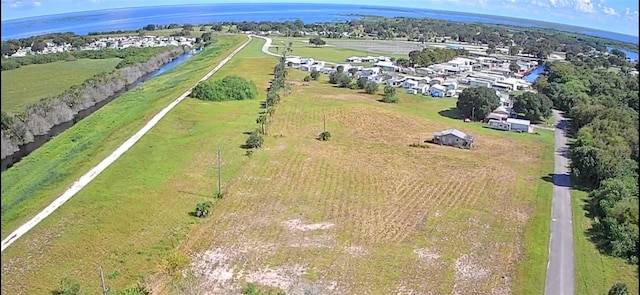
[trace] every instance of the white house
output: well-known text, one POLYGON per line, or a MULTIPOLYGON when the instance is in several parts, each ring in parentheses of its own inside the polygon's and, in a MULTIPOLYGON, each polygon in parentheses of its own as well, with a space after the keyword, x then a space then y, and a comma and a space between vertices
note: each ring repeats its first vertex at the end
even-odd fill
POLYGON ((411 90, 415 90, 417 94, 422 94, 429 93, 429 85, 418 85, 410 88, 411 90))
POLYGON ((449 80, 442 82, 441 86, 442 85, 444 86, 448 89, 446 90, 455 90, 459 87, 458 86, 456 81, 449 80))
POLYGON ((300 60, 301 65, 302 64, 306 64, 310 65, 314 64, 315 60, 312 58, 304 58, 300 60))
POLYGON ((516 119, 512 118, 507 118, 506 122, 510 124, 511 126, 511 130, 515 131, 531 133, 532 132, 532 128, 531 124, 529 120, 516 119))
POLYGON ((429 91, 430 95, 436 97, 444 97, 446 93, 447 89, 444 86, 436 84, 437 85, 434 85, 430 86, 429 91))
POLYGON ((285 59, 286 63, 286 64, 294 68, 298 68, 301 64, 301 59, 297 57, 290 57, 285 59))
POLYGON ((444 84, 442 83, 446 80, 445 79, 440 77, 436 77, 430 80, 430 82, 431 85, 439 85, 444 84))
POLYGON ((375 67, 373 68, 365 68, 360 71, 360 76, 363 77, 367 77, 373 75, 378 75, 380 72, 380 68, 375 67))
POLYGON ((391 62, 381 61, 374 64, 374 67, 378 67, 385 71, 396 71, 397 67, 391 62))
POLYGON ((403 81, 404 83, 405 79, 404 77, 394 77, 396 78, 392 78, 386 81, 387 85, 394 87, 398 87, 403 86, 403 81))
POLYGON ((411 79, 406 79, 403 84, 403 88, 409 89, 415 86, 418 86, 419 82, 411 79))

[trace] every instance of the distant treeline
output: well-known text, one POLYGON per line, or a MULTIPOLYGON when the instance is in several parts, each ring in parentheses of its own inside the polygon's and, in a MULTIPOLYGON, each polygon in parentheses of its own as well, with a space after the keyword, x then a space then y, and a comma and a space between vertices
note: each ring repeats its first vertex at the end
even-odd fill
POLYGON ((607 52, 607 46, 638 51, 638 45, 614 40, 574 33, 564 32, 553 29, 522 27, 517 26, 481 23, 466 23, 435 19, 398 17, 392 18, 377 17, 341 22, 305 23, 300 20, 279 22, 267 21, 220 22, 197 25, 193 24, 176 24, 162 25, 150 24, 136 30, 121 30, 106 32, 91 32, 86 36, 79 36, 72 33, 49 34, 2 42, 2 54, 7 55, 22 47, 33 46, 45 40, 51 40, 55 43, 65 42, 77 47, 94 40, 96 35, 136 33, 140 34, 165 29, 183 29, 173 35, 180 36, 189 36, 196 26, 207 26, 202 29, 217 32, 225 30, 230 33, 238 33, 244 31, 278 31, 286 36, 301 37, 308 33, 317 33, 326 38, 365 38, 388 39, 400 38, 412 41, 424 42, 445 41, 445 37, 452 41, 488 45, 492 47, 499 46, 512 47, 525 53, 544 58, 554 51, 566 52, 571 54, 590 53, 592 49, 602 52, 607 52))
MULTIPOLYGON (((2 111, 1 131, 0 135, 1 145, 1 158, 4 159, 19 150, 20 146, 33 141, 35 136, 46 135, 56 125, 73 120, 78 112, 85 110, 117 93, 146 75, 152 72, 173 59, 185 53, 183 47, 159 47, 155 48, 144 48, 148 51, 138 51, 138 57, 129 59, 129 66, 117 68, 111 72, 97 74, 80 85, 74 87, 55 97, 44 99, 27 107, 23 113, 12 115, 2 111)), ((100 54, 100 51, 92 53, 100 54)))
POLYGON ((117 49, 89 50, 73 51, 58 53, 32 55, 16 58, 4 58, 0 61, 1 71, 12 70, 24 66, 34 64, 43 64, 60 61, 72 61, 76 59, 97 59, 118 58, 122 59, 116 67, 118 69, 126 67, 143 62, 166 49, 161 47, 131 47, 123 49, 117 49))

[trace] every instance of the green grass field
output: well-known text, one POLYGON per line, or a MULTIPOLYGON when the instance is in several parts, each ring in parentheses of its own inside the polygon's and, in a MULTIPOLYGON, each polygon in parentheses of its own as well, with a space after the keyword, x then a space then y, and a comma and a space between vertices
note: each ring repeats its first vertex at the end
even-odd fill
MULTIPOLYGON (((553 132, 542 130, 539 135, 500 132, 438 114, 455 106, 455 100, 429 98, 399 93, 401 102, 393 106, 376 101, 379 97, 331 86, 324 75, 320 81, 302 82, 305 73, 291 70, 292 91, 277 108, 264 148, 247 157, 242 147, 248 132, 257 128, 258 100, 225 102, 183 101, 121 158, 61 208, 2 253, 2 293, 47 293, 65 276, 79 277, 86 290, 95 294, 100 283, 96 270, 102 264, 109 288, 116 289, 134 285, 142 277, 159 294, 171 293, 170 279, 166 275, 166 256, 175 252, 187 254, 206 281, 233 267, 238 281, 211 287, 230 288, 248 278, 262 283, 275 276, 284 284, 307 284, 321 290, 335 281, 338 292, 381 294, 404 292, 428 293, 477 292, 483 293, 542 294, 548 253, 551 184, 542 179, 553 171, 553 132), (446 128, 457 128, 476 136, 476 149, 469 151, 437 146, 420 149, 407 146, 446 128), (211 217, 203 221, 187 215, 202 199, 215 201, 211 217), (213 200, 217 185, 216 148, 222 149, 224 200, 213 200), (315 140, 325 116, 332 139, 326 143, 315 140)), ((189 87, 244 39, 240 36, 225 38, 210 49, 116 100, 62 134, 2 174, 2 237, 58 196, 75 179, 86 172, 143 125, 153 115, 189 87)), ((584 236, 576 234, 577 294, 604 294, 619 276, 636 292, 632 268, 615 259, 602 258, 584 236)), ((277 59, 259 52, 264 40, 257 39, 212 77, 213 80, 233 73, 255 81, 263 96, 277 59)), ((576 233, 580 215, 574 206, 576 233)))
MULTIPOLYGON (((272 45, 269 50, 274 53, 282 53, 282 50, 291 42, 293 46, 293 51, 291 54, 296 56, 309 57, 319 60, 336 63, 343 63, 347 57, 354 56, 375 56, 402 57, 406 58, 407 56, 403 55, 383 53, 379 53, 371 51, 358 50, 331 46, 314 47, 308 43, 309 38, 277 37, 272 37, 272 45), (279 49, 275 50, 277 46, 279 49)), ((329 45, 330 43, 330 39, 325 39, 329 45)))
POLYGON ((28 105, 38 101, 46 97, 51 97, 60 94, 74 85, 79 85, 92 76, 100 72, 108 72, 114 69, 121 59, 116 58, 109 59, 81 59, 73 61, 62 61, 45 64, 39 64, 24 66, 17 69, 2 72, 1 79, 2 84, 1 88, 2 94, 1 105, 2 111, 16 112, 20 112, 28 105))
MULTIPOLYGON (((551 131, 538 136, 498 132, 438 115, 455 104, 454 100, 414 97, 401 93, 399 105, 377 103, 377 97, 333 87, 322 81, 302 83, 303 72, 292 71, 293 93, 279 106, 265 147, 249 159, 239 147, 255 127, 259 101, 207 103, 188 98, 165 117, 148 135, 75 197, 3 253, 3 292, 46 292, 64 276, 78 277, 85 286, 97 286, 100 279, 94 275, 98 264, 103 265, 110 288, 120 288, 134 284, 142 274, 162 273, 164 257, 174 249, 194 255, 222 246, 237 250, 254 242, 275 247, 275 253, 244 253, 228 262, 255 273, 260 266, 287 267, 294 263, 306 263, 308 272, 302 277, 290 276, 293 280, 312 281, 336 280, 344 290, 392 291, 397 287, 424 292, 427 288, 450 293, 454 287, 516 289, 523 279, 510 273, 529 249, 519 238, 529 216, 547 212, 549 195, 539 195, 549 184, 540 179, 547 171, 551 131), (426 149, 408 148, 409 143, 429 137, 432 132, 454 126, 477 136, 477 150, 469 151, 432 146, 426 149), (215 192, 215 149, 220 146, 223 152, 223 183, 229 197, 214 202, 213 216, 202 223, 187 215, 199 201, 210 199, 215 192), (294 218, 309 224, 331 223, 336 226, 327 232, 286 230, 280 224, 294 218), (324 144, 313 139, 321 130, 323 114, 334 137, 324 144), (455 267, 457 262, 486 275, 472 278, 455 267), (507 151, 513 157, 496 162, 507 151), (503 285, 503 274, 515 282, 503 285), (328 269, 341 270, 332 275, 328 269)), ((58 137, 3 174, 3 183, 16 183, 2 191, 3 204, 31 195, 3 215, 3 235, 58 195, 66 185, 96 163, 183 89, 169 91, 179 78, 196 80, 194 71, 206 72, 201 61, 214 58, 204 53, 117 100, 58 137), (76 151, 69 162, 51 155, 60 154, 72 140, 83 140, 84 151, 76 151), (137 120, 127 117, 125 109, 146 114, 137 120), (88 128, 95 129, 96 138, 78 138, 88 128), (44 171, 31 178, 19 177, 27 171, 44 171), (56 175, 53 185, 42 181, 56 175), (103 122, 123 122, 113 126, 103 122)), ((263 40, 256 40, 212 78, 235 73, 255 81, 261 91, 267 87, 276 58, 258 56, 263 40)), ((538 220, 545 228, 532 235, 539 240, 548 240, 548 221, 538 220)), ((525 257, 525 262, 546 265, 546 255, 525 257)))
POLYGON ((120 97, 63 133, 59 135, 2 174, 2 238, 11 231, 53 200, 78 177, 85 173, 145 124, 151 117, 194 84, 247 37, 241 36, 221 37, 216 44, 167 73, 147 82, 143 86, 120 97))
POLYGON ((638 285, 638 277, 636 267, 619 258, 608 256, 600 252, 590 240, 585 231, 591 228, 592 220, 586 216, 587 212, 584 207, 589 194, 575 189, 571 191, 572 201, 575 252, 576 274, 576 294, 595 295, 606 294, 615 283, 624 282, 629 288, 630 294, 639 294, 638 285))
MULTIPOLYGON (((3 293, 45 293, 57 286, 60 279, 67 276, 77 277, 87 288, 97 284, 95 273, 97 264, 103 264, 110 288, 115 289, 135 285, 141 274, 155 272, 166 254, 176 247, 195 221, 187 214, 198 201, 213 194, 200 195, 191 193, 189 187, 179 191, 166 191, 167 185, 181 179, 184 166, 191 162, 204 147, 214 148, 220 143, 228 150, 238 147, 236 142, 246 136, 237 131, 238 126, 250 127, 256 110, 255 101, 211 106, 193 99, 186 99, 150 132, 99 177, 33 230, 2 253, 3 293), (47 255, 35 260, 29 258, 45 251, 47 255), (17 272, 13 267, 16 263, 26 266, 17 272), (167 165, 166 155, 171 155, 171 164, 167 165), (212 137, 211 130, 221 130, 212 137)), ((55 138, 3 174, 2 203, 7 204, 23 196, 28 197, 3 214, 3 236, 56 197, 75 179, 96 164, 142 126, 152 116, 192 85, 246 38, 241 36, 223 38, 212 47, 166 73, 146 82, 143 87, 124 95, 55 138), (26 173, 31 173, 29 178, 20 177, 26 173), (80 151, 72 147, 80 145, 80 151)), ((258 51, 263 41, 258 40, 252 48, 258 51)))

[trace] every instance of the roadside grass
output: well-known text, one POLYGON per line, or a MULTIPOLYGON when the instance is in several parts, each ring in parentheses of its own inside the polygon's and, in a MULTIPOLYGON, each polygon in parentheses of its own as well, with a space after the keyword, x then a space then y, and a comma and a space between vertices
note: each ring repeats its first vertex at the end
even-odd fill
MULTIPOLYGON (((209 158, 209 151, 221 146, 224 184, 247 159, 238 146, 247 138, 241 131, 254 129, 259 100, 232 102, 209 103, 187 98, 116 162, 51 216, 2 253, 3 269, 3 292, 45 293, 65 277, 74 277, 80 280, 85 288, 100 285, 99 277, 95 275, 96 265, 102 265, 106 274, 115 273, 106 280, 111 289, 119 289, 135 285, 143 275, 165 271, 166 258, 180 243, 192 225, 200 220, 188 215, 198 202, 205 200, 215 201, 217 174, 215 167, 216 158, 209 158), (201 184, 210 183, 204 190, 196 190, 187 180, 201 184), (199 163, 198 169, 189 166, 190 163, 199 163), (12 268, 16 265, 22 265, 18 271, 12 268), (40 257, 36 261, 28 257, 40 257)), ((275 60, 270 58, 259 60, 244 57, 247 50, 260 50, 261 47, 250 44, 212 78, 216 79, 235 72, 227 68, 239 59, 256 61, 251 64, 259 68, 269 67, 275 60)), ((254 71, 248 76, 256 81, 263 94, 270 76, 263 71, 254 71)), ((200 60, 183 71, 203 63, 211 68, 214 63, 212 58, 200 60)), ((177 67, 163 76, 173 77, 181 71, 177 67)), ((145 90, 154 91, 153 86, 145 84, 145 90)))
MULTIPOLYGON (((277 37, 269 37, 273 40, 272 45, 269 49, 269 52, 281 54, 286 47, 291 42, 293 46, 291 55, 306 57, 310 57, 319 60, 336 63, 343 63, 347 57, 354 56, 375 56, 404 57, 408 57, 405 55, 392 54, 361 50, 337 47, 338 46, 324 46, 316 47, 308 43, 309 38, 277 37), (277 46, 279 49, 275 50, 277 46)), ((331 39, 323 39, 330 45, 331 39)))
POLYGON ((636 267, 626 262, 622 259, 613 257, 600 252, 589 238, 587 232, 592 226, 592 220, 588 217, 588 213, 584 208, 588 198, 588 193, 583 191, 574 189, 571 191, 572 203, 575 251, 576 275, 576 294, 595 295, 606 294, 615 283, 622 282, 626 283, 629 289, 629 294, 639 294, 638 285, 638 277, 636 267))
MULTIPOLYGON (((302 82, 303 72, 291 71, 288 77, 293 80, 293 92, 278 105, 265 143, 226 185, 229 197, 218 202, 204 225, 195 227, 181 246, 182 252, 192 253, 193 270, 204 274, 202 280, 211 288, 231 286, 216 283, 217 274, 233 270, 238 280, 281 276, 286 284, 319 284, 321 289, 335 282, 337 293, 389 294, 403 291, 420 293, 485 292, 510 293, 514 290, 542 290, 544 285, 551 193, 551 184, 541 178, 552 172, 553 132, 542 132, 538 135, 501 132, 442 116, 438 112, 453 107, 456 101, 399 94, 401 101, 398 105, 377 102, 380 97, 333 87, 322 77, 320 81, 302 82), (430 138, 434 132, 453 127, 476 135, 476 148, 470 151, 432 145, 422 149, 408 147, 412 143, 430 138), (322 130, 324 116, 333 138, 325 143, 314 139, 322 130), (295 273, 303 268, 307 274, 295 273)), ((258 70, 253 61, 238 60, 234 71, 242 75, 258 70)), ((210 184, 184 179, 194 191, 205 191, 210 184)), ((191 171, 198 176, 199 165, 193 161, 191 171)), ((207 158, 215 157, 215 150, 209 150, 207 158)))
POLYGON ((43 98, 56 96, 73 86, 82 84, 87 79, 100 72, 108 72, 114 69, 121 59, 116 58, 108 59, 81 59, 73 61, 61 61, 45 64, 38 64, 23 66, 16 69, 2 72, 1 79, 1 88, 2 94, 1 105, 2 111, 13 112, 22 112, 27 105, 40 101, 43 98))
MULTIPOLYGON (((101 161, 118 146, 142 127, 150 118, 194 84, 228 54, 245 40, 245 36, 221 37, 219 41, 204 51, 172 69, 167 73, 147 81, 140 87, 121 96, 61 134, 57 136, 6 171, 1 174, 2 185, 2 238, 6 237, 9 233, 34 215, 57 197, 75 180, 101 161)), ((1 255, 12 252, 12 248, 19 250, 20 246, 13 246, 1 255)))

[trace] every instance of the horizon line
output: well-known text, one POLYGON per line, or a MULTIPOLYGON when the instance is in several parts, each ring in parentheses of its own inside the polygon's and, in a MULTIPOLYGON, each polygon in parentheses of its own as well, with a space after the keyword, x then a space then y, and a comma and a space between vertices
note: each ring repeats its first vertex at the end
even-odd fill
MULTIPOLYGON (((405 8, 421 11, 432 11, 452 13, 467 15, 475 15, 507 19, 528 21, 532 21, 545 24, 556 25, 574 28, 586 29, 594 31, 604 32, 623 36, 640 38, 640 32, 638 35, 628 34, 595 28, 585 27, 527 18, 505 16, 482 13, 467 12, 425 8, 417 8, 406 6, 392 6, 360 4, 336 3, 319 2, 315 3, 295 2, 257 2, 249 1, 233 2, 230 0, 223 0, 222 2, 212 3, 194 3, 158 5, 126 6, 116 8, 98 9, 93 9, 71 12, 57 13, 15 18, 0 20, 0 23, 4 22, 26 20, 45 17, 50 17, 58 15, 78 14, 90 12, 123 10, 130 9, 150 8, 155 7, 173 7, 196 6, 211 6, 223 4, 229 5, 246 4, 260 4, 264 5, 275 4, 286 4, 309 5, 315 4, 337 6, 350 6, 371 7, 400 9, 405 8)), ((590 36, 591 35, 580 32, 562 30, 550 27, 539 26, 539 28, 549 29, 568 32, 590 36)), ((414 16, 416 17, 403 17, 410 18, 439 19, 434 18, 414 16)), ((380 17, 389 18, 399 17, 401 16, 386 17, 382 16, 380 17)), ((511 25, 519 27, 527 27, 522 25, 511 25)), ((454 22, 462 22, 460 21, 451 21, 454 22)), ((638 40, 635 44, 640 43, 638 40)), ((485 22, 477 22, 480 23, 487 23, 485 22)), ((370 16, 377 16, 373 14, 370 16)), ((609 38, 599 37, 605 39, 609 38)))

